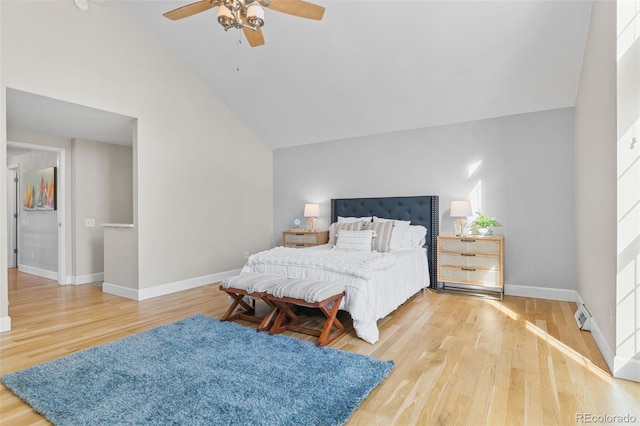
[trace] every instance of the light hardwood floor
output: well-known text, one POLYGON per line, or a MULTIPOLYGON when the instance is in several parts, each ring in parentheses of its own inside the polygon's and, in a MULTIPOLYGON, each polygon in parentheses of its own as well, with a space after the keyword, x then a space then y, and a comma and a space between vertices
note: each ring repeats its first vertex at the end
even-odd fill
MULTIPOLYGON (((554 425, 582 424, 578 416, 634 416, 636 424, 640 424, 640 383, 613 379, 590 333, 578 330, 572 317, 576 307, 573 303, 511 297, 498 301, 426 291, 417 295, 391 315, 379 322, 381 339, 373 346, 357 338, 353 331, 332 343, 331 347, 395 361, 395 368, 380 386, 374 390, 355 412, 348 423, 352 425, 554 425)), ((0 373, 12 372, 198 313, 219 318, 227 306, 227 297, 213 284, 166 296, 138 302, 102 293, 99 285, 61 286, 52 281, 21 273, 12 268, 9 272, 9 296, 13 331, 0 334, 0 373)), ((0 384, 0 425, 49 424, 0 384)))

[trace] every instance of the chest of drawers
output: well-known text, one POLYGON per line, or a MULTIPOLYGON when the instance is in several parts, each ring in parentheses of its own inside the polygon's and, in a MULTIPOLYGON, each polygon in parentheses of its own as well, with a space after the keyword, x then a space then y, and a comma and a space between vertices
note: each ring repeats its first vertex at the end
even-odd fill
POLYGON ((496 294, 502 298, 504 293, 504 236, 460 236, 440 235, 437 240, 438 272, 439 288, 489 292, 496 294))

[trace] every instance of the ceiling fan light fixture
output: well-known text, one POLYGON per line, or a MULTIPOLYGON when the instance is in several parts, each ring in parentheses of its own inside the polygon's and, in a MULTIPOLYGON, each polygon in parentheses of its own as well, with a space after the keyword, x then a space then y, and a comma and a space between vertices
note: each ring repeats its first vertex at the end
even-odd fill
POLYGON ((245 1, 243 0, 222 0, 221 4, 227 7, 231 12, 235 12, 243 9, 245 5, 245 1))
POLYGON ((260 6, 256 4, 251 4, 247 9, 247 21, 254 29, 262 27, 264 24, 264 9, 260 6))
POLYGON ((217 21, 227 30, 232 27, 236 26, 236 20, 231 11, 225 6, 221 4, 218 9, 218 16, 217 21))
MULTIPOLYGON (((236 28, 242 30, 251 47, 264 46, 264 39, 261 28, 265 25, 265 7, 286 14, 314 20, 321 20, 326 8, 303 0, 196 0, 191 3, 178 7, 162 14, 164 17, 173 21, 180 20, 217 7, 217 20, 226 31, 231 28, 236 28)), ((101 1, 105 0, 71 0, 76 2, 101 1)))

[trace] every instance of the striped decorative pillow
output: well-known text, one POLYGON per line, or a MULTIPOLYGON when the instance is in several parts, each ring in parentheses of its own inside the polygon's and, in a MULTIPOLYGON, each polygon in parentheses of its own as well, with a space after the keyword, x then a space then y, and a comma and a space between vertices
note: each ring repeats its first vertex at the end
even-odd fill
POLYGON ((366 251, 372 251, 372 242, 376 232, 369 230, 354 231, 344 230, 339 230, 337 236, 338 236, 335 248, 339 250, 366 251))
POLYGON ((375 231, 376 236, 373 242, 373 250, 380 252, 390 252, 390 246, 394 225, 394 221, 387 221, 385 222, 376 222, 366 223, 364 229, 371 230, 375 231))
POLYGON ((347 222, 337 223, 333 224, 334 228, 334 237, 332 241, 331 237, 329 243, 335 246, 337 242, 337 237, 340 230, 356 231, 363 230, 365 222, 363 221, 356 221, 354 222, 347 222))
POLYGON ((375 216, 373 218, 373 222, 381 222, 392 221, 394 222, 394 226, 391 238, 390 246, 390 250, 396 250, 402 247, 404 236, 409 227, 412 222, 408 221, 391 219, 380 218, 375 216))

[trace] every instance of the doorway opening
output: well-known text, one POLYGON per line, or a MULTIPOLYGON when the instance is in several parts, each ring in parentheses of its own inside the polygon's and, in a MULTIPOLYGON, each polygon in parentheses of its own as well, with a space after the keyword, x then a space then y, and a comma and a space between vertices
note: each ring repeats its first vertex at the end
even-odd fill
MULTIPOLYGON (((8 166, 8 180, 8 190, 15 191, 15 196, 9 192, 8 197, 15 201, 8 200, 8 210, 7 214, 8 222, 8 244, 12 244, 12 235, 16 235, 14 248, 8 247, 8 257, 15 248, 15 266, 22 271, 55 280, 62 285, 68 284, 66 276, 66 250, 65 239, 66 219, 65 202, 66 198, 65 159, 66 149, 11 141, 7 141, 7 148, 17 148, 26 154, 34 152, 55 157, 55 165, 57 174, 56 185, 57 208, 53 220, 43 221, 37 216, 27 217, 25 210, 20 208, 21 204, 21 179, 19 166, 8 166), (57 265, 54 272, 51 267, 40 267, 39 263, 32 260, 44 259, 41 263, 57 265), (30 244, 28 240, 37 240, 28 251, 23 250, 30 244), (15 180, 11 175, 11 169, 16 171, 15 180), (49 241, 53 237, 56 241, 49 241), (52 230, 53 226, 57 230, 52 230), (41 235, 37 235, 40 230, 41 235), (43 240, 48 240, 44 244, 43 240)), ((10 268, 11 263, 7 263, 10 268)))
MULTIPOLYGON (((18 165, 18 180, 16 203, 18 218, 16 244, 20 247, 8 247, 14 244, 7 240, 7 251, 18 249, 16 264, 21 269, 21 255, 34 256, 23 239, 21 215, 26 217, 23 203, 25 194, 20 181, 20 174, 49 167, 28 167, 11 161, 9 150, 21 149, 54 155, 54 159, 48 159, 56 168, 58 194, 54 219, 51 211, 46 212, 54 225, 49 227, 47 238, 49 244, 55 244, 55 250, 49 246, 48 253, 47 268, 52 275, 35 273, 64 285, 92 283, 101 281, 101 228, 99 224, 125 220, 112 217, 112 210, 94 202, 94 194, 107 194, 126 199, 127 220, 132 223, 137 193, 135 189, 134 142, 137 130, 137 118, 6 87, 6 143, 7 161, 3 166, 9 169, 12 164, 18 165), (125 186, 128 190, 104 190, 105 185, 115 185, 122 180, 124 168, 132 170, 125 186), (112 147, 114 145, 122 145, 128 148, 128 154, 112 147), (83 182, 83 194, 77 195, 77 182, 83 182), (102 149, 108 145, 108 157, 100 157, 102 149), (95 167, 94 159, 101 159, 100 169, 95 167), (122 156, 112 162, 117 150, 122 156), (109 167, 110 164, 119 164, 117 168, 109 167), (96 190, 95 182, 103 186, 96 190)), ((11 317, 6 313, 9 302, 7 280, 0 280, 0 308, 5 316, 0 317, 0 332, 11 330, 11 317)), ((7 212, 7 220, 3 225, 9 231, 14 212, 7 212)), ((4 189, 10 192, 9 184, 5 182, 4 189)), ((100 199, 109 206, 116 204, 100 199)), ((14 262, 5 256, 9 266, 14 262)), ((26 211, 32 214, 43 212, 26 211)), ((25 271, 29 273, 42 271, 25 271)))

